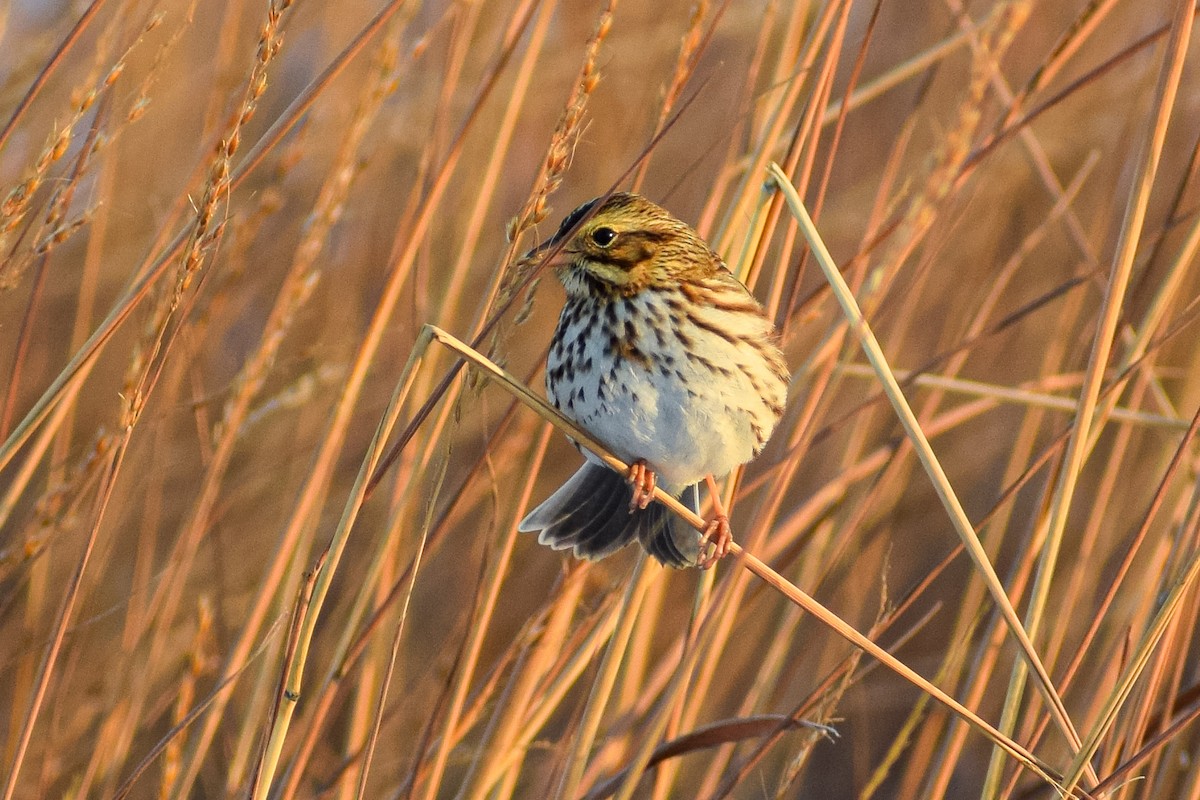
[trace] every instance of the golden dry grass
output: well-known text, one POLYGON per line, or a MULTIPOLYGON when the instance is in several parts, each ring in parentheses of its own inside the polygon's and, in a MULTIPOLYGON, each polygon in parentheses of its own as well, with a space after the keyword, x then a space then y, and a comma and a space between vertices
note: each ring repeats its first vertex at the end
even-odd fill
POLYGON ((96 2, 68 7, 0 3, 0 716, 0 797, 735 798, 1200 798, 1196 719, 1200 714, 1200 500, 1197 169, 1200 78, 1189 58, 1191 2, 769 2, 484 0, 464 3, 96 2), (664 571, 631 548, 598 564, 579 564, 514 532, 517 519, 577 467, 579 456, 536 406, 484 368, 464 369, 444 330, 536 388, 562 291, 514 259, 578 203, 613 187, 635 187, 697 226, 777 316, 795 377, 787 415, 763 456, 723 485, 744 556, 706 573, 664 571), (881 348, 871 363, 809 247, 801 198, 881 348), (904 426, 881 388, 892 374, 913 412, 904 426), (789 203, 767 170, 775 162, 796 192, 789 203), (849 641, 862 634, 883 649, 870 656, 849 641))

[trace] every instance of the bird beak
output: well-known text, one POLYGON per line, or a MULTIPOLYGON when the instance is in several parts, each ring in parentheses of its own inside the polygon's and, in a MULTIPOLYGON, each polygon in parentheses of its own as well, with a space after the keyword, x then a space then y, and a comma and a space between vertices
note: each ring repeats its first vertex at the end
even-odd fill
POLYGON ((557 241, 552 238, 528 251, 522 260, 529 262, 541 262, 545 267, 557 269, 569 263, 571 259, 567 251, 565 241, 557 241))

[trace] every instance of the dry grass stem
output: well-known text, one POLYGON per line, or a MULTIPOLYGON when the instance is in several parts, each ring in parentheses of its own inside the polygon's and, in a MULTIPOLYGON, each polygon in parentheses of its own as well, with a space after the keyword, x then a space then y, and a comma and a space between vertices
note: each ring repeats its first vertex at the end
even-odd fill
POLYGON ((567 0, 269 2, 0 3, 0 643, 0 799, 249 797, 504 800, 511 798, 1113 798, 1200 797, 1200 588, 1196 577, 1200 530, 1200 221, 1200 78, 1189 63, 1195 3, 1098 0, 887 1, 567 0), (637 190, 693 225, 776 319, 792 380, 784 415, 761 455, 714 485, 731 521, 737 553, 706 573, 662 569, 631 547, 593 564, 541 546, 516 525, 581 462, 571 438, 603 451, 545 406, 540 384, 563 290, 524 253, 585 199, 637 190), (826 275, 843 280, 861 315, 843 312, 826 275), (803 207, 826 243, 819 260, 806 244, 803 207), (867 330, 877 339, 871 363, 860 354, 867 330))

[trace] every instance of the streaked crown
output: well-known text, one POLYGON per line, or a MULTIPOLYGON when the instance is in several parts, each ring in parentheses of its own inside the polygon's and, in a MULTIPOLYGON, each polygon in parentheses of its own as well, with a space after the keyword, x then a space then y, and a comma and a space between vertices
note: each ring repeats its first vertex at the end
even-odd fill
POLYGON ((608 293, 629 296, 647 287, 702 277, 722 268, 722 262, 692 228, 644 197, 631 193, 616 193, 606 199, 596 198, 582 205, 566 217, 553 237, 532 251, 530 255, 550 253, 561 244, 561 252, 552 260, 568 293, 574 295, 608 293))

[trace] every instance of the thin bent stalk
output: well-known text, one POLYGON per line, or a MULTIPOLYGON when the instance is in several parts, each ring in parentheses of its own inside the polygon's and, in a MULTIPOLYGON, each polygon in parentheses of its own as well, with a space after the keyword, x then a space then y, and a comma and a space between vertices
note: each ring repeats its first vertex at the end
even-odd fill
MULTIPOLYGON (((1052 784, 1058 785, 1053 770, 1012 740, 1003 736, 992 726, 856 630, 735 542, 731 546, 730 557, 855 646, 865 651, 890 669, 940 702, 1026 767, 1052 784)), ((533 410, 598 457, 616 471, 623 473, 628 471, 628 466, 610 454, 592 437, 569 421, 500 368, 445 331, 426 325, 422 329, 427 336, 454 351, 464 360, 487 375, 533 410)), ((705 521, 660 488, 656 488, 654 498, 682 517, 700 533, 705 529, 705 521)))
POLYGON ((902 394, 877 342, 872 335, 839 271, 829 255, 803 205, 782 170, 772 163, 769 172, 787 199, 792 212, 800 222, 803 231, 851 324, 901 420, 919 458, 929 475, 968 553, 988 585, 989 591, 1020 647, 1023 656, 1039 679, 1039 687, 1047 701, 1062 732, 1078 747, 1078 736, 1049 677, 1023 627, 973 528, 902 394))

